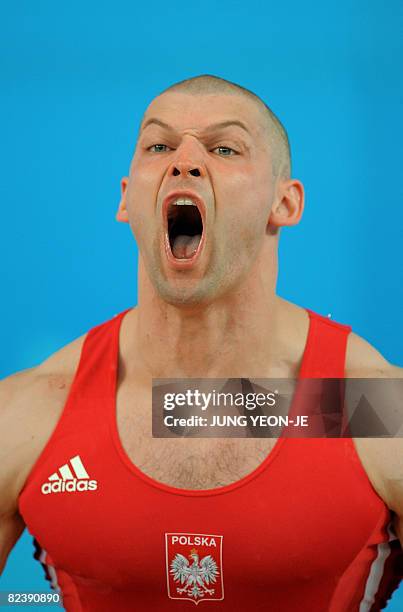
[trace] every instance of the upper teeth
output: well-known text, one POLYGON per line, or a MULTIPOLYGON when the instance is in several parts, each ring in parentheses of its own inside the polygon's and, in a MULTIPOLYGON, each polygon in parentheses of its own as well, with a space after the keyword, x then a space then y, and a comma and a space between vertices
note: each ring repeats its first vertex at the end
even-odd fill
POLYGON ((196 205, 192 200, 188 199, 178 199, 173 202, 174 205, 192 206, 196 206, 196 205))

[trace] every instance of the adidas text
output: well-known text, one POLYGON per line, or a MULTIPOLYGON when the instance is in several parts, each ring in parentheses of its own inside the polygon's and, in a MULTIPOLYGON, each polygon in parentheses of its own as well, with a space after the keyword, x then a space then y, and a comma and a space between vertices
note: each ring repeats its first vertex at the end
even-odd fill
POLYGON ((71 479, 67 480, 58 480, 54 482, 47 482, 43 484, 41 488, 41 492, 46 495, 52 493, 75 492, 91 491, 95 491, 98 487, 98 483, 96 480, 78 479, 71 479))

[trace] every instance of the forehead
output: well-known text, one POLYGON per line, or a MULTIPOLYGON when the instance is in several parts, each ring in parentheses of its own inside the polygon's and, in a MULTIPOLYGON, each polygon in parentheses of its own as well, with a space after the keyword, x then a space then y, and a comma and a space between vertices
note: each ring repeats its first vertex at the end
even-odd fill
POLYGON ((198 93, 166 92, 154 99, 146 110, 142 124, 151 117, 163 121, 179 131, 189 129, 200 131, 206 129, 212 124, 230 121, 239 121, 243 123, 254 138, 258 138, 267 127, 264 115, 258 104, 244 95, 215 93, 204 94, 198 93))

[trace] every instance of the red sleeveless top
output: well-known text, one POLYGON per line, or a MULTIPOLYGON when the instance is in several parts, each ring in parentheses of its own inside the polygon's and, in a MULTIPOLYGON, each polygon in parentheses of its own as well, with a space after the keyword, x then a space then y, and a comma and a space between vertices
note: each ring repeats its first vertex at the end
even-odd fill
MULTIPOLYGON (((361 464, 351 439, 293 439, 280 437, 262 464, 247 476, 228 486, 205 490, 180 489, 160 483, 141 472, 128 458, 118 436, 115 409, 119 328, 126 311, 87 333, 79 364, 64 410, 52 435, 33 468, 19 497, 19 510, 36 543, 37 553, 54 588, 60 591, 67 612, 176 611, 192 609, 193 603, 222 611, 331 612, 360 612, 380 610, 400 581, 402 551, 391 524, 391 513, 373 488, 361 464)), ((347 335, 351 329, 309 311, 310 327, 299 377, 343 378, 347 335)))

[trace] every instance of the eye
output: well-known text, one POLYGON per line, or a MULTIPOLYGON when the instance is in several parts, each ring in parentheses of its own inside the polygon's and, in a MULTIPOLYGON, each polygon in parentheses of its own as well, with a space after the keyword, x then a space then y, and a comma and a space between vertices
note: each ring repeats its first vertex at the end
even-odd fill
POLYGON ((167 145, 163 144, 155 144, 151 146, 146 150, 156 153, 159 153, 166 152, 169 150, 171 150, 167 145))
POLYGON ((237 154, 237 152, 233 149, 229 147, 223 146, 219 146, 214 149, 213 150, 213 151, 217 151, 220 156, 232 156, 237 154))

